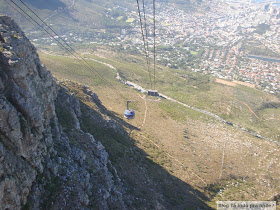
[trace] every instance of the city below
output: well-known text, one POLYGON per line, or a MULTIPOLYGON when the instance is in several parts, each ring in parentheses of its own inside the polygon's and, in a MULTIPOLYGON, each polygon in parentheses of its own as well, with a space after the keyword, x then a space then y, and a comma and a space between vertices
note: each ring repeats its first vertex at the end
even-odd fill
MULTIPOLYGON (((195 71, 214 76, 221 79, 240 81, 245 82, 257 88, 273 94, 280 94, 280 9, 276 1, 238 1, 207 1, 202 8, 191 11, 187 8, 180 8, 170 3, 159 3, 156 5, 157 9, 156 20, 157 26, 156 30, 157 62, 172 68, 177 68, 195 71)), ((126 51, 133 54, 144 54, 143 49, 143 43, 137 10, 131 11, 127 8, 117 6, 107 11, 106 16, 111 20, 125 25, 118 30, 108 28, 104 29, 97 28, 87 33, 83 33, 75 31, 60 36, 67 42, 73 44, 87 44, 90 46, 107 46, 118 51, 126 51), (116 10, 120 15, 111 16, 116 10)), ((150 50, 152 50, 153 38, 152 15, 152 5, 147 5, 146 12, 148 40, 150 50)), ((52 45, 57 45, 51 38, 37 38, 32 40, 35 44, 52 45)))

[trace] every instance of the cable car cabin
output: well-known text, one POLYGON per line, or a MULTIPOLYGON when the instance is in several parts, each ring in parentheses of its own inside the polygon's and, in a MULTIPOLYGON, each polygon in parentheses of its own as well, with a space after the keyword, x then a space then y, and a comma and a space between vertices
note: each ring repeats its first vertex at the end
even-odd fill
POLYGON ((125 110, 124 115, 125 118, 130 119, 134 119, 135 115, 135 111, 131 109, 129 109, 129 103, 132 101, 127 101, 127 110, 125 110))
POLYGON ((125 109, 124 117, 127 119, 134 119, 135 115, 135 114, 134 110, 130 109, 126 110, 125 109))
POLYGON ((148 96, 154 96, 159 97, 159 95, 157 91, 158 90, 148 90, 148 96))

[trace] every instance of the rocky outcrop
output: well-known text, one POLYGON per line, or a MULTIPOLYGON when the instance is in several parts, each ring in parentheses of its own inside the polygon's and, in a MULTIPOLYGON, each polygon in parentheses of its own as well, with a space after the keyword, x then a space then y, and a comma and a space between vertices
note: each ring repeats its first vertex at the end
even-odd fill
MULTIPOLYGON (((79 118, 81 114, 80 101, 63 86, 58 86, 44 66, 41 65, 35 49, 12 19, 6 16, 0 16, 0 111, 0 209, 19 209, 24 206, 30 209, 52 208, 57 209, 87 209, 91 208, 110 209, 126 209, 122 197, 122 184, 114 168, 108 159, 108 155, 101 143, 95 140, 93 135, 85 132, 81 128, 79 118)), ((88 96, 94 100, 98 97, 89 91, 88 96)))

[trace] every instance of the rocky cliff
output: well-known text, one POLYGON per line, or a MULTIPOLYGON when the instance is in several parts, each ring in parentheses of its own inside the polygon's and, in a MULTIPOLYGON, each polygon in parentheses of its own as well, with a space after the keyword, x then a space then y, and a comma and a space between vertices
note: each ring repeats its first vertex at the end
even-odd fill
MULTIPOLYGON (((1 43, 0 50, 0 209, 20 209, 24 207, 28 209, 71 209, 87 209, 91 208, 106 209, 125 209, 122 193, 122 184, 114 168, 108 159, 108 155, 101 143, 95 140, 93 135, 85 132, 81 129, 80 120, 82 113, 79 100, 61 83, 60 85, 55 82, 52 76, 40 62, 36 50, 13 20, 6 16, 0 16, 0 39, 1 43)), ((98 103, 98 97, 87 88, 83 87, 84 92, 90 101, 98 103)), ((102 118, 94 118, 94 116, 87 116, 91 119, 99 120, 104 126, 115 127, 115 124, 102 118)))

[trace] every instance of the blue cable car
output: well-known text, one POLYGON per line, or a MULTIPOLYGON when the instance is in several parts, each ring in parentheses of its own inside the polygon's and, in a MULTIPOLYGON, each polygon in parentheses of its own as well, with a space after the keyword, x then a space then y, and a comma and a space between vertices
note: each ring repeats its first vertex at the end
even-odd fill
POLYGON ((129 103, 132 101, 127 101, 127 110, 125 110, 124 115, 125 118, 128 119, 134 119, 135 115, 135 111, 131 109, 129 109, 129 103))

